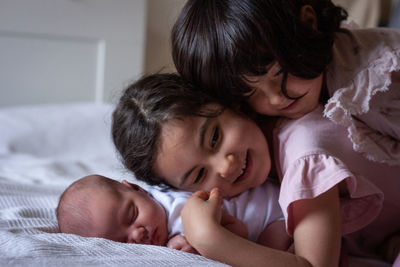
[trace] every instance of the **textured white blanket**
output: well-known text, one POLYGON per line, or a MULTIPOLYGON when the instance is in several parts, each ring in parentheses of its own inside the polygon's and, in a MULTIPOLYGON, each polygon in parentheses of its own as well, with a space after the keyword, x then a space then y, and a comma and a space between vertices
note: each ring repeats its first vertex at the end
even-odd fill
POLYGON ((0 266, 120 266, 124 265, 135 266, 227 266, 200 256, 181 252, 163 247, 144 245, 125 244, 98 238, 86 238, 58 233, 55 211, 59 195, 73 181, 88 174, 97 173, 119 180, 123 178, 134 179, 122 167, 118 161, 110 137, 110 118, 112 106, 84 103, 77 104, 24 107, 0 109, 0 266))

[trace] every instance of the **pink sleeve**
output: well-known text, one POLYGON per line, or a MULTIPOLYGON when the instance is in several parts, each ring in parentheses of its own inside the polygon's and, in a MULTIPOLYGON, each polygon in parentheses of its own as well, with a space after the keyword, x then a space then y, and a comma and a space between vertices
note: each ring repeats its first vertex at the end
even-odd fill
POLYGON ((290 164, 284 164, 288 167, 282 171, 282 179, 279 201, 285 217, 287 230, 289 235, 293 235, 293 222, 291 210, 291 204, 298 200, 315 198, 341 182, 344 181, 340 187, 341 197, 340 195, 342 223, 342 233, 345 234, 353 232, 363 227, 371 222, 379 213, 381 209, 383 199, 383 195, 381 191, 366 179, 359 175, 356 176, 350 172, 343 162, 336 157, 320 153, 315 153, 302 157, 290 164))

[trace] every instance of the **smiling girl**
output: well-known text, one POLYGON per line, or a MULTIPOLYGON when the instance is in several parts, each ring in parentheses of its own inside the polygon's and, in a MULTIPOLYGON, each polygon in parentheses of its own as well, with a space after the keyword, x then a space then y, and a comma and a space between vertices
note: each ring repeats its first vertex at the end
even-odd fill
POLYGON ((266 180, 271 168, 271 161, 267 141, 262 131, 249 117, 226 108, 210 97, 196 92, 176 74, 157 74, 142 78, 125 90, 113 114, 113 124, 112 133, 114 142, 126 167, 135 173, 138 179, 142 179, 150 184, 162 184, 193 192, 200 189, 209 191, 218 186, 226 197, 232 197, 250 188, 258 186, 266 180))

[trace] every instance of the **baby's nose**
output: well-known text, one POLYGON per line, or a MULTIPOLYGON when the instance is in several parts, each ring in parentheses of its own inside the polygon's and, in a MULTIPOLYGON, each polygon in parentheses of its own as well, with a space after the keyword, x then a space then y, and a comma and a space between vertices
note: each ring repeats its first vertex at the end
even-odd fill
POLYGON ((150 242, 147 230, 143 227, 138 227, 134 229, 133 229, 129 237, 129 243, 144 244, 149 244, 150 242))

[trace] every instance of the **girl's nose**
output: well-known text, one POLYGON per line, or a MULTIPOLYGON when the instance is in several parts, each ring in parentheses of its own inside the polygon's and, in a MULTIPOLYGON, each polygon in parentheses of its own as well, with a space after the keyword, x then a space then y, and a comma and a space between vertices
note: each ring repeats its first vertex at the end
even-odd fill
POLYGON ((135 227, 130 233, 128 239, 128 243, 144 244, 148 244, 150 240, 149 239, 147 230, 143 227, 141 226, 139 227, 135 227))
POLYGON ((219 171, 218 171, 220 176, 226 179, 229 179, 230 175, 233 173, 235 161, 235 157, 234 154, 231 153, 226 156, 225 157, 221 162, 218 162, 215 164, 219 165, 219 171))
POLYGON ((271 92, 268 97, 269 99, 270 105, 276 106, 281 104, 285 99, 285 98, 281 92, 282 91, 277 91, 275 92, 271 92))

